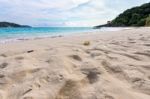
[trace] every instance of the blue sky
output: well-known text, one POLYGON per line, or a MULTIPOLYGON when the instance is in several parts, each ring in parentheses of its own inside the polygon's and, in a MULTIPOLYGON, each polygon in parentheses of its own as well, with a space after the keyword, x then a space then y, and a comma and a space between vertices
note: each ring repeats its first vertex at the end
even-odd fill
POLYGON ((125 10, 134 6, 138 6, 144 3, 146 3, 150 2, 150 0, 0 0, 0 21, 4 21, 15 22, 21 24, 25 24, 33 26, 93 26, 106 23, 108 20, 112 20, 114 18, 119 14, 125 10))

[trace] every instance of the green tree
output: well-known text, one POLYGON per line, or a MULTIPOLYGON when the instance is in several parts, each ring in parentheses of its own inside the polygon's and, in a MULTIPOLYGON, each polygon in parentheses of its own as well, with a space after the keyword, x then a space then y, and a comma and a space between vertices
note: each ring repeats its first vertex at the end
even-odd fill
POLYGON ((146 26, 150 26, 150 15, 146 20, 146 26))
POLYGON ((131 18, 129 22, 129 25, 133 26, 132 25, 134 26, 137 25, 138 22, 141 18, 140 14, 134 13, 133 13, 131 18))
POLYGON ((149 18, 147 20, 148 15, 149 17, 150 12, 150 3, 145 3, 147 4, 144 4, 140 6, 129 9, 128 9, 116 17, 112 22, 111 26, 146 26, 144 25, 149 24, 149 18))
POLYGON ((142 19, 139 21, 138 22, 136 26, 145 26, 146 20, 147 19, 142 19))
POLYGON ((126 26, 150 26, 150 2, 148 3, 146 3, 140 6, 134 7, 130 9, 128 9, 119 15, 114 19, 110 22, 112 23, 108 25, 108 24, 98 26, 98 27, 109 26, 115 27, 126 26))

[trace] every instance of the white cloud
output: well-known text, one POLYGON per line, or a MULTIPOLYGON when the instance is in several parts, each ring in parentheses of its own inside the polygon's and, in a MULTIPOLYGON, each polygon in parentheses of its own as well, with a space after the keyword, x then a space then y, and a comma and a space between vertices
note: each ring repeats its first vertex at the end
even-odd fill
POLYGON ((102 24, 112 19, 118 14, 129 7, 141 4, 147 1, 147 2, 150 0, 133 0, 135 1, 127 0, 101 0, 0 0, 0 21, 11 21, 23 24, 27 24, 36 26, 39 25, 54 25, 79 26, 94 26, 92 25, 102 24))
POLYGON ((105 20, 95 19, 91 20, 85 20, 75 21, 71 21, 65 22, 66 27, 67 26, 71 26, 75 27, 79 26, 79 28, 82 24, 83 27, 86 27, 90 25, 91 26, 99 25, 100 23, 104 24, 105 22, 105 20))

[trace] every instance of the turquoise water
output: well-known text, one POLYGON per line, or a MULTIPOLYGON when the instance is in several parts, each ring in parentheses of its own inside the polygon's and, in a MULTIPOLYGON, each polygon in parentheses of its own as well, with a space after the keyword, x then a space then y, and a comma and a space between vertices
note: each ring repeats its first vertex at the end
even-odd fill
POLYGON ((126 28, 109 28, 105 27, 100 29, 94 29, 91 27, 35 27, 33 28, 0 28, 0 43, 4 43, 8 42, 17 41, 28 39, 32 39, 44 37, 58 36, 62 35, 60 36, 75 34, 84 33, 96 31, 116 31, 121 30, 126 28))
POLYGON ((22 37, 27 36, 27 37, 30 36, 39 36, 50 35, 48 36, 56 35, 71 34, 77 32, 75 33, 80 32, 86 32, 94 30, 92 28, 84 27, 37 27, 35 28, 0 28, 0 38, 5 37, 11 37, 9 38, 14 37, 20 37, 24 36, 22 37))
POLYGON ((94 31, 94 29, 87 27, 35 27, 33 28, 0 28, 0 42, 4 42, 9 41, 29 38, 44 37, 55 36, 64 35, 75 34, 83 32, 87 32, 94 31))

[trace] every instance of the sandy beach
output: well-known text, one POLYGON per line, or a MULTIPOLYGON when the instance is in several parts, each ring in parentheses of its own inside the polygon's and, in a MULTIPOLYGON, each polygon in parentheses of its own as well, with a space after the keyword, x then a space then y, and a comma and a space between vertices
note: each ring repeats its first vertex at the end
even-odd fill
POLYGON ((150 99, 150 28, 137 28, 117 31, 109 32, 85 33, 76 35, 60 37, 52 38, 47 38, 8 43, 4 44, 0 44, 0 99, 150 99))

